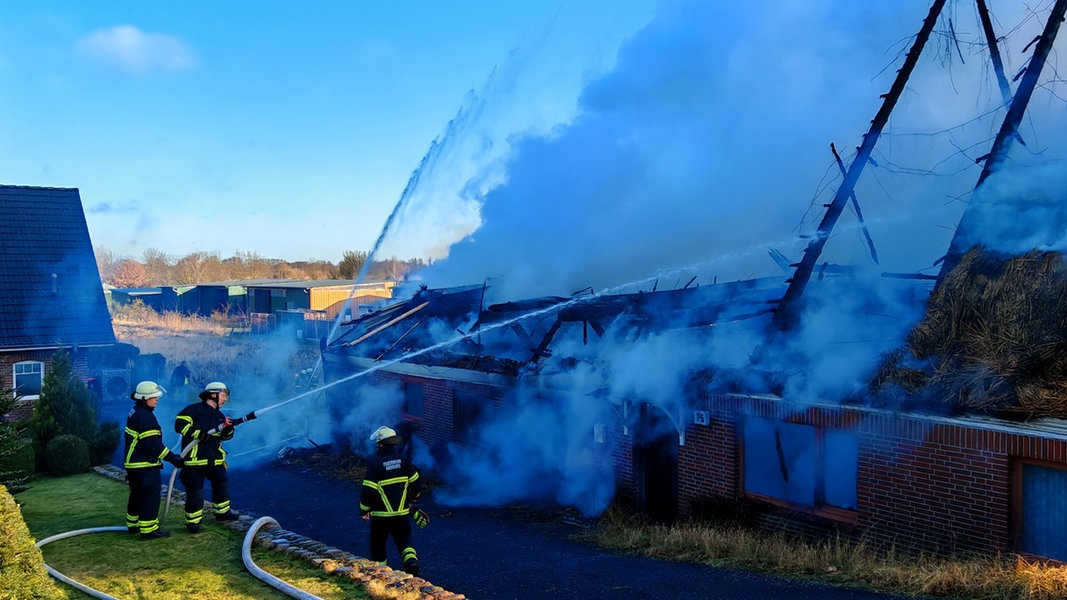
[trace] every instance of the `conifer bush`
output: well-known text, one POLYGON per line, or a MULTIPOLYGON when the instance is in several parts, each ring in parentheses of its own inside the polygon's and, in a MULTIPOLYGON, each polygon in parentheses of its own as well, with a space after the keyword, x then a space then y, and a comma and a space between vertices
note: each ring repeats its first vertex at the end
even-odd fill
POLYGON ((38 471, 48 469, 45 450, 53 438, 66 434, 74 435, 86 442, 97 439, 100 429, 97 424, 93 396, 85 383, 79 379, 74 372, 71 357, 65 352, 57 352, 53 357, 51 367, 44 376, 40 395, 35 404, 30 426, 38 471))
POLYGON ((47 600, 67 598, 67 594, 58 588, 45 571, 42 553, 33 540, 15 500, 4 486, 0 484, 0 537, 3 541, 0 545, 0 598, 29 598, 47 600))
MULTIPOLYGON (((0 485, 5 485, 11 488, 20 489, 22 483, 32 475, 34 470, 34 455, 32 447, 25 435, 26 422, 12 422, 5 420, 0 420, 0 485)), ((0 415, 6 415, 15 409, 17 402, 13 391, 0 392, 0 415)))
POLYGON ((65 476, 87 472, 90 467, 89 449, 88 444, 85 440, 72 434, 64 434, 55 437, 48 444, 45 450, 45 458, 48 471, 57 476, 65 476))
POLYGON ((92 440, 89 440, 89 458, 91 466, 97 466, 109 464, 112 460, 117 449, 121 438, 119 427, 119 423, 114 421, 109 421, 101 424, 101 427, 92 440))

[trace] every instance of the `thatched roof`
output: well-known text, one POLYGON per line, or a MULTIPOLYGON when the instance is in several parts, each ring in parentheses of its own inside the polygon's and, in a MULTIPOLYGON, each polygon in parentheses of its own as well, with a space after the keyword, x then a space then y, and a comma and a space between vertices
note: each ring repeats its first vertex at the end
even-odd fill
POLYGON ((1010 257, 975 246, 933 291, 925 316, 911 334, 907 348, 888 357, 872 384, 876 392, 884 393, 892 389, 928 403, 943 403, 946 408, 969 412, 980 411, 1015 417, 1048 416, 1067 418, 1067 265, 1060 253, 1034 251, 1019 257, 1010 257))

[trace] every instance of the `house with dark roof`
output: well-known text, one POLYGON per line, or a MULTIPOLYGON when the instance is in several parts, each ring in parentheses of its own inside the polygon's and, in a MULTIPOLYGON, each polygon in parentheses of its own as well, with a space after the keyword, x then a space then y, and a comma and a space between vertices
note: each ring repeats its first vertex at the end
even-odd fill
POLYGON ((59 351, 70 352, 76 373, 86 379, 89 374, 89 359, 92 349, 114 346, 116 342, 78 189, 0 185, 0 296, 0 385, 6 390, 14 389, 26 406, 38 397, 45 375, 51 367, 53 356, 59 351))

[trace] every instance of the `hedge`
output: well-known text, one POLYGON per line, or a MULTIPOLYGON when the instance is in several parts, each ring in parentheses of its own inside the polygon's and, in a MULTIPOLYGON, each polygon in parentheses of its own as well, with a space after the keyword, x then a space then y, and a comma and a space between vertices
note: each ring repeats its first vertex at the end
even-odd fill
POLYGON ((67 594, 58 587, 45 571, 42 553, 31 536, 16 502, 5 486, 0 485, 0 545, 0 600, 13 600, 30 598, 47 600, 68 598, 67 594))

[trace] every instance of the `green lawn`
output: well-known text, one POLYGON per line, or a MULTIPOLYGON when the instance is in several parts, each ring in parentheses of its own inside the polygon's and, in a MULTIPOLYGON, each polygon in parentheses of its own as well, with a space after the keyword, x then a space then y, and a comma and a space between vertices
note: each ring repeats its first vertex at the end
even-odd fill
MULTIPOLYGON (((41 550, 48 565, 78 582, 118 598, 148 598, 164 600, 184 600, 194 597, 207 600, 289 598, 247 573, 241 559, 242 535, 206 518, 203 532, 196 536, 185 533, 182 507, 172 505, 163 528, 173 532, 170 538, 147 541, 125 532, 97 532, 58 540, 45 545, 41 550)), ((93 473, 61 478, 42 478, 32 481, 29 489, 16 495, 29 530, 36 540, 72 530, 123 525, 128 487, 93 473)), ((305 561, 253 546, 252 557, 259 567, 292 585, 323 598, 369 598, 361 586, 329 575, 305 561)), ((84 593, 64 585, 72 598, 89 598, 84 593)))

